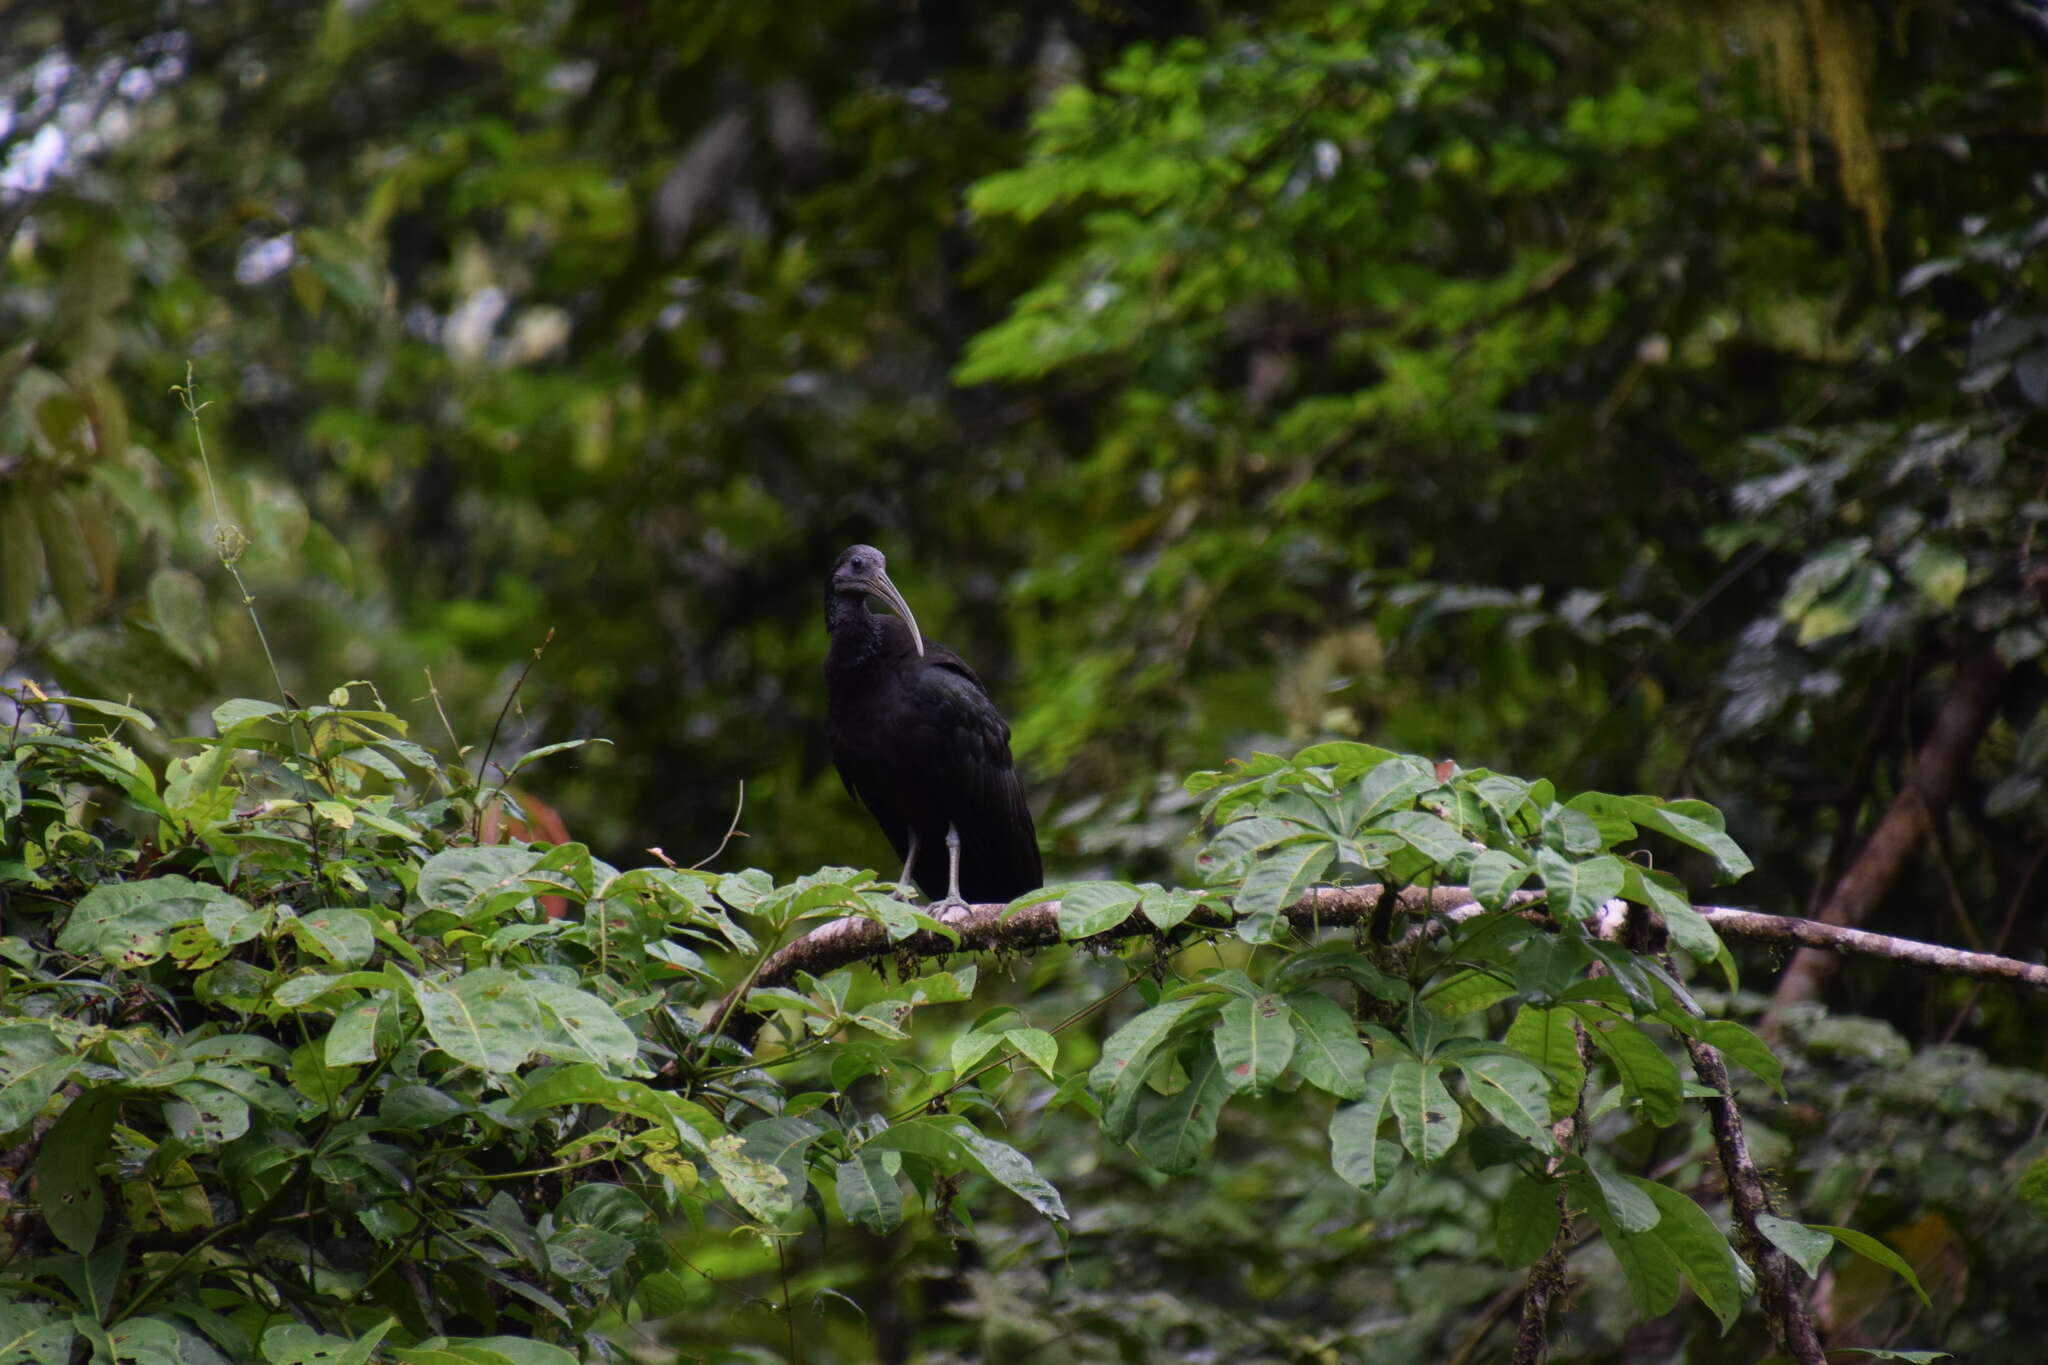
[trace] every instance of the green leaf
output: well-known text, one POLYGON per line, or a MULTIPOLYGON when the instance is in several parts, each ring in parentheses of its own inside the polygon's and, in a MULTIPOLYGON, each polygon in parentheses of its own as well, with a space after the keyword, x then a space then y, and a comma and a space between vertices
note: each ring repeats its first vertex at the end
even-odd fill
POLYGON ((106 1334, 114 1358, 137 1365, 229 1365, 205 1338, 181 1324, 161 1317, 129 1317, 108 1328, 106 1334))
POLYGON ((1945 611, 1953 608, 1968 582, 1968 564, 1962 555, 1949 546, 1925 540, 1915 542, 1904 555, 1902 566, 1906 579, 1934 604, 1945 611))
POLYGON ((632 1074, 647 1074, 648 1070, 639 1060, 638 1038, 606 1003, 586 991, 536 978, 526 983, 527 992, 538 1003, 544 1022, 544 1035, 536 1050, 564 1060, 583 1061, 632 1074))
POLYGON ((216 705, 211 715, 217 734, 224 736, 244 723, 261 718, 282 716, 285 708, 278 703, 259 699, 235 699, 216 705))
POLYGON ((1646 1233, 1655 1228, 1661 1220, 1662 1212, 1657 1203, 1632 1183, 1633 1178, 1586 1163, 1582 1163, 1598 1198, 1590 1202, 1597 1211, 1612 1217, 1619 1228, 1630 1234, 1646 1233))
MULTIPOLYGON (((1233 1089, 1225 1064, 1211 1049, 1202 1049, 1190 1066, 1188 1081, 1143 1123, 1132 1136, 1131 1145, 1156 1169, 1171 1174, 1193 1169, 1213 1145, 1219 1116, 1233 1089)), ((1234 1001, 1232 1005, 1251 1005, 1249 1001, 1234 1001)))
POLYGON ((783 1174, 792 1197, 800 1198, 807 1183, 806 1165, 808 1149, 824 1131, 806 1118, 778 1115, 758 1120, 744 1128, 745 1151, 748 1155, 777 1167, 783 1174))
POLYGON ((1548 1078, 1536 1065, 1523 1059, 1494 1052, 1458 1056, 1454 1062, 1465 1075, 1472 1097, 1506 1128, 1548 1152, 1557 1146, 1550 1128, 1548 1078))
POLYGON ((794 1210, 798 1191, 791 1190, 789 1177, 773 1164, 745 1152, 743 1139, 737 1134, 727 1134, 711 1140, 706 1153, 707 1160, 726 1191, 746 1212, 762 1223, 775 1224, 794 1210))
POLYGON ((1454 1019, 1480 1011, 1517 993, 1514 985, 1502 980, 1494 973, 1474 969, 1454 972, 1442 977, 1423 994, 1423 999, 1432 1011, 1446 1019, 1454 1019))
POLYGON ((1669 1249, 1699 1298, 1719 1320, 1724 1336, 1740 1314, 1744 1293, 1735 1252, 1706 1211, 1680 1191, 1640 1178, 1628 1177, 1656 1205, 1660 1215, 1653 1234, 1669 1249))
POLYGON ((1142 913, 1160 930, 1170 929, 1186 920, 1202 903, 1201 892, 1177 888, 1167 889, 1148 883, 1138 888, 1143 892, 1142 913))
POLYGON ((1839 585, 1868 554, 1872 542, 1866 536, 1830 542, 1807 560, 1788 581, 1780 602, 1780 614, 1785 621, 1799 621, 1821 597, 1839 585))
POLYGON ((1469 838, 1448 822, 1436 816, 1419 811, 1394 811, 1376 822, 1376 827, 1392 833, 1430 862, 1442 866, 1473 852, 1469 838))
POLYGON ((540 746, 524 754, 504 771, 508 779, 529 764, 554 754, 579 748, 591 744, 611 745, 612 741, 605 738, 596 737, 558 742, 540 746))
POLYGON ((966 1149, 959 1135, 959 1120, 926 1115, 894 1124, 868 1138, 862 1146, 912 1153, 927 1157, 946 1166, 958 1166, 966 1161, 966 1149))
POLYGON ((1107 1104, 1102 1124, 1111 1138, 1120 1140, 1129 1134, 1128 1118, 1144 1078, 1161 1047, 1190 1015, 1215 1009, 1219 1003, 1214 996, 1187 996, 1165 1002, 1135 1016, 1104 1042, 1100 1058, 1089 1074, 1088 1087, 1107 1104))
POLYGON ((546 1042, 541 1010, 528 982, 501 968, 484 968, 465 973, 450 988, 420 979, 410 982, 432 1042, 457 1062, 490 1073, 514 1072, 532 1053, 543 1050, 546 1042))
POLYGON ((194 1148, 212 1148, 237 1139, 250 1129, 249 1105, 241 1097, 219 1086, 199 1081, 187 1081, 171 1087, 178 1098, 164 1104, 163 1112, 166 1126, 175 1138, 194 1148))
POLYGON ((371 1063, 376 1060, 375 1037, 378 1022, 385 1010, 391 1007, 387 998, 360 1001, 346 1008, 338 1015, 325 1040, 323 1056, 327 1067, 337 1067, 371 1063))
POLYGON ((77 1335, 76 1329, 50 1306, 26 1302, 0 1303, 0 1361, 8 1365, 69 1365, 77 1335))
POLYGON ((1839 588, 1794 617, 1798 622, 1797 641, 1803 647, 1820 643, 1857 628, 1882 607, 1892 581, 1891 572, 1881 564, 1865 561, 1855 565, 1839 588))
POLYGON ((1356 1022, 1339 1004, 1310 990, 1287 994, 1286 1002, 1292 1014, 1296 1040, 1292 1064, 1306 1081, 1339 1098, 1355 1100, 1364 1095, 1366 1072, 1371 1056, 1360 1040, 1356 1022))
POLYGON ((1081 938, 1113 929, 1123 924, 1138 907, 1142 895, 1135 886, 1116 882, 1091 882, 1069 886, 1061 897, 1057 914, 1061 937, 1069 940, 1081 938))
POLYGON ((1427 1165, 1446 1155, 1456 1143, 1462 1124, 1462 1113, 1442 1081, 1442 1067, 1434 1062, 1399 1061, 1393 1064, 1388 1104, 1396 1117, 1403 1147, 1420 1162, 1427 1165))
MULTIPOLYGON (((1679 1291, 1679 1262, 1673 1250, 1652 1230, 1631 1231, 1615 1218, 1607 1201, 1591 1200, 1589 1207, 1624 1275, 1624 1280, 1636 1312, 1646 1318, 1661 1317, 1676 1304, 1679 1291)), ((1645 1196, 1635 1196, 1655 1212, 1645 1196)))
MULTIPOLYGON (((374 951, 376 938, 374 922, 364 912, 350 908, 334 907, 305 914, 295 921, 294 927, 317 954, 338 965, 355 966, 367 962, 374 951)), ((216 941, 226 941, 216 934, 216 941)))
POLYGON ((389 1318, 354 1342, 320 1333, 301 1324, 280 1324, 265 1330, 260 1349, 269 1365, 368 1365, 381 1341, 397 1324, 397 1318, 389 1318))
POLYGON ((1540 836, 1546 847, 1569 854, 1594 854, 1606 847, 1600 826, 1589 816, 1578 810, 1552 803, 1545 809, 1540 826, 1540 836))
POLYGON ((1904 1280, 1925 1305, 1931 1310, 1931 1301, 1911 1267, 1895 1250, 1872 1236, 1850 1228, 1815 1223, 1804 1225, 1811 1231, 1830 1235, 1851 1251, 1894 1273, 1904 1280))
POLYGON ((1289 844, 1262 855, 1246 877, 1233 905, 1240 917, 1236 928, 1241 938, 1250 943, 1270 942, 1278 933, 1281 911, 1297 902, 1331 864, 1336 848, 1326 837, 1289 844))
POLYGON ((968 1157, 987 1175, 1024 1200, 1042 1215, 1056 1221, 1065 1221, 1068 1215, 1057 1190, 1039 1174, 1028 1159, 1013 1147, 986 1136, 969 1126, 964 1125, 955 1130, 968 1157))
POLYGON ((207 904, 201 916, 201 921, 208 935, 222 947, 232 947, 256 937, 269 922, 271 912, 254 908, 241 901, 231 898, 207 904))
POLYGON ((248 904, 217 887, 174 874, 140 881, 103 884, 88 892, 73 909, 56 941, 60 950, 83 955, 94 954, 117 966, 136 967, 163 957, 167 932, 174 925, 202 918, 210 907, 248 914, 248 904))
POLYGON ((1383 1177, 1378 1165, 1378 1130, 1387 1108, 1395 1077, 1393 1067, 1381 1067, 1366 1073, 1363 1093, 1357 1103, 1339 1108, 1333 1116, 1329 1126, 1332 1165, 1339 1177, 1361 1190, 1371 1194, 1383 1177))
POLYGON ((428 1338, 414 1346, 397 1348, 394 1353, 402 1365, 578 1365, 578 1356, 560 1347, 523 1337, 496 1336, 464 1339, 453 1342, 441 1337, 428 1338))
POLYGON ((1608 853, 1581 861, 1574 861, 1546 847, 1535 851, 1535 868, 1543 880, 1548 906, 1561 917, 1584 920, 1595 917, 1606 902, 1620 895, 1625 879, 1624 867, 1620 859, 1608 853))
POLYGON ((835 1174, 837 1197, 842 1216, 877 1233, 888 1233, 901 1224, 903 1215, 901 1191, 895 1178, 889 1173, 881 1151, 865 1145, 852 1159, 836 1163, 835 1174))
POLYGON ((204 669, 213 644, 204 587, 196 576, 184 570, 166 568, 157 570, 148 581, 147 593, 152 619, 164 644, 195 668, 204 669))
POLYGON ((122 1092, 114 1086, 98 1086, 86 1091, 68 1105, 43 1138, 33 1169, 33 1190, 49 1229, 63 1245, 82 1256, 93 1251, 104 1216, 105 1202, 97 1168, 106 1153, 122 1092))
POLYGON ((1634 1022, 1617 1019, 1594 1007, 1575 1006, 1585 1021, 1587 1037, 1613 1062, 1625 1095, 1641 1104, 1645 1116, 1657 1126, 1668 1126, 1678 1121, 1683 1089, 1676 1066, 1634 1022))
POLYGON ((1646 828, 1655 830, 1708 855, 1714 860, 1720 880, 1725 882, 1739 879, 1754 869, 1751 860, 1722 828, 1719 812, 1702 802, 1667 802, 1651 797, 1632 797, 1625 800, 1630 817, 1646 828))
POLYGON ((544 855, 525 848, 498 845, 492 846, 454 848, 432 856, 420 869, 415 894, 422 905, 466 917, 474 913, 493 897, 508 894, 520 900, 531 893, 523 880, 544 855))
POLYGON ((1739 1023, 1725 1019, 1701 1021, 1697 1028, 1699 1037, 1719 1050, 1730 1060, 1738 1063, 1763 1080, 1782 1098, 1786 1093, 1783 1083, 1784 1064, 1760 1037, 1739 1023))
POLYGON ((2037 1219, 2048 1221, 2048 1156, 2039 1156, 2029 1162, 2016 1185, 2016 1190, 2021 1200, 2037 1219))
POLYGON ((1573 1024, 1575 1016, 1567 1009, 1524 1006, 1510 1025, 1503 1041, 1541 1065, 1548 1075, 1549 1118, 1554 1121, 1573 1113, 1586 1078, 1573 1024))
POLYGON ((79 1054, 63 1046, 46 1023, 15 1023, 0 1026, 0 1134, 12 1133, 28 1126, 62 1085, 71 1078, 83 1060, 79 1054))
POLYGON ((991 1052, 1005 1043, 1005 1036, 999 1032, 985 1032, 976 1030, 959 1035, 952 1042, 949 1054, 949 1065, 956 1077, 966 1075, 991 1052))
POLYGON ((69 709, 88 712, 113 718, 136 726, 145 731, 155 731, 157 727, 155 721, 142 711, 130 706, 101 699, 87 698, 65 695, 58 695, 47 698, 50 703, 62 705, 69 709))
POLYGON ((1507 1267, 1516 1268, 1532 1264, 1547 1252, 1556 1239, 1561 1223, 1559 1204, 1560 1185, 1556 1181, 1518 1172, 1505 1189, 1495 1209, 1495 1227, 1499 1257, 1507 1267))
POLYGON ((1536 935, 1523 943, 1515 954, 1513 972, 1516 989, 1533 1003, 1545 1006, 1567 995, 1595 957, 1581 934, 1546 933, 1536 935))
POLYGON ((1037 1028, 1007 1029, 1002 1036, 1005 1041, 1049 1078, 1054 1078, 1059 1044, 1052 1034, 1037 1028))
POLYGON ((1467 885, 1477 901, 1488 910, 1498 910, 1505 906, 1509 897, 1535 869, 1520 857, 1501 849, 1489 848, 1478 854, 1467 874, 1467 885))
POLYGON ((1709 921, 1694 909, 1682 885, 1675 877, 1643 867, 1628 860, 1622 896, 1632 901, 1648 906, 1662 916, 1674 942, 1701 961, 1715 961, 1725 950, 1709 921))
POLYGON ((1834 1239, 1829 1233, 1794 1221, 1767 1214, 1759 1214, 1756 1221, 1760 1232, 1803 1269, 1809 1277, 1817 1277, 1828 1253, 1834 1245, 1834 1239))
POLYGON ((1257 1093, 1274 1083, 1285 1071, 1296 1047, 1290 1009, 1278 995, 1263 994, 1254 999, 1234 998, 1223 1006, 1214 1036, 1214 1049, 1228 1087, 1257 1093))

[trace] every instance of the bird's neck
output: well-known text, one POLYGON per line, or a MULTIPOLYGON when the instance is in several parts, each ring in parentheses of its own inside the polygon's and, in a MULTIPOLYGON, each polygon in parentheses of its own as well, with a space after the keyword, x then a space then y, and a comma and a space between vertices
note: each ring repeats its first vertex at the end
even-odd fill
POLYGON ((834 663, 844 667, 856 667, 877 655, 882 649, 884 636, 882 620, 869 609, 864 598, 830 593, 827 598, 826 617, 830 641, 830 654, 834 663))

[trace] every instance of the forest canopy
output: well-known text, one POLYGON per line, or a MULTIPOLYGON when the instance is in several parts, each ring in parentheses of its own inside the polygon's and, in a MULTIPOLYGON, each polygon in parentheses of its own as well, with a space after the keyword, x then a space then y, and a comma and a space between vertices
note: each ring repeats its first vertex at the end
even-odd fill
POLYGON ((2048 860, 2048 547, 2048 18, 2019 2, 1014 4, 16 3, 0 59, 0 907, 0 1182, 29 1195, 0 1231, 0 1361, 355 1357, 558 1359, 530 1351, 699 1351, 706 1359, 1516 1358, 1533 1303, 1553 1360, 1748 1360, 1818 1342, 2025 1361, 2042 1324, 2042 863, 2048 860), (879 545, 926 633, 968 658, 1008 717, 1053 885, 957 944, 884 889, 896 860, 831 770, 823 729, 824 577, 852 542, 879 545), (1746 913, 1971 952, 2011 968, 1920 967, 1744 925, 1746 913), (870 936, 830 962, 792 946, 844 916, 870 936), (450 1021, 488 995, 500 1015, 465 1040, 450 1021), (1751 1166, 1732 1165, 1722 1104, 1741 1115, 1751 1166))

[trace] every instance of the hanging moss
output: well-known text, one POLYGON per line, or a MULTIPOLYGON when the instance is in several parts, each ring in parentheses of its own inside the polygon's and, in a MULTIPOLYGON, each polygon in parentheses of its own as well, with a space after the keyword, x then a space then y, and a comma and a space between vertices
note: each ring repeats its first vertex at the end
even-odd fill
POLYGON ((1803 184, 1814 180, 1811 134, 1819 128, 1834 146, 1837 181, 1846 199, 1863 217, 1868 244, 1881 275, 1886 270, 1883 237, 1888 211, 1882 164, 1871 122, 1871 76, 1874 60, 1874 25, 1869 8, 1853 0, 1750 0, 1737 8, 1741 28, 1754 43, 1767 80, 1781 106, 1790 133, 1795 167, 1803 184))

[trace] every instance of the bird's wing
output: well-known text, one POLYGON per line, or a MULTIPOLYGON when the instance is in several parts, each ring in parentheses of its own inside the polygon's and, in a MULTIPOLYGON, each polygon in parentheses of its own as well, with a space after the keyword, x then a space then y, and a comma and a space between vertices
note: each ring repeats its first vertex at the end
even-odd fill
POLYGON ((843 785, 857 803, 869 811, 899 857, 907 856, 909 848, 909 830, 907 822, 891 796, 891 789, 886 781, 880 780, 863 758, 842 744, 836 735, 831 737, 832 758, 843 785))
POLYGON ((1009 899, 1042 883, 1034 824, 1009 747, 1010 729, 971 669, 949 650, 929 646, 917 685, 917 711, 931 727, 932 751, 945 755, 937 773, 956 816, 964 845, 973 850, 974 868, 963 863, 963 882, 991 888, 987 899, 1009 899))

